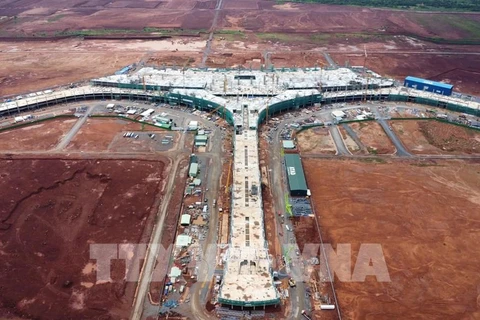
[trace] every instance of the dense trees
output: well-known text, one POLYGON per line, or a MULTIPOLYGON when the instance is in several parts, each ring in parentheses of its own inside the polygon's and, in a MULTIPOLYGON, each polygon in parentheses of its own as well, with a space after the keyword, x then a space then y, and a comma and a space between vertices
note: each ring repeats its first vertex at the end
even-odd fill
MULTIPOLYGON (((480 0, 287 0, 290 2, 308 2, 326 4, 349 5, 355 5, 377 7, 389 7, 394 8, 409 9, 442 10, 449 10, 476 11, 480 11, 480 0)), ((286 0, 281 2, 287 2, 286 0)))

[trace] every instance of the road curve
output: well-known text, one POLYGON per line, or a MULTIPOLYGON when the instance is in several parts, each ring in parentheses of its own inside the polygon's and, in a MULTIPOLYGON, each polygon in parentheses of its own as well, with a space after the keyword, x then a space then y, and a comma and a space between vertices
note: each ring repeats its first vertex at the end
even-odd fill
POLYGON ((396 155, 400 157, 412 157, 412 156, 403 145, 403 144, 384 119, 378 119, 377 121, 382 127, 388 137, 392 142, 394 145, 396 149, 396 155))
POLYGON ((348 150, 345 145, 342 137, 337 126, 332 126, 328 129, 334 142, 337 150, 337 155, 351 155, 351 154, 348 150))

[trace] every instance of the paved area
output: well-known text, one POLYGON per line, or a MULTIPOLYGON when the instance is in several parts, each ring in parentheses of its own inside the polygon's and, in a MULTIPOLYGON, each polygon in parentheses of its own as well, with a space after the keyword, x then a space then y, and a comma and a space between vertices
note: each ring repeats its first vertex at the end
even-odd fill
POLYGON ((345 145, 342 137, 339 131, 337 126, 331 126, 329 130, 330 133, 335 144, 337 151, 337 155, 347 155, 351 154, 348 150, 345 145))

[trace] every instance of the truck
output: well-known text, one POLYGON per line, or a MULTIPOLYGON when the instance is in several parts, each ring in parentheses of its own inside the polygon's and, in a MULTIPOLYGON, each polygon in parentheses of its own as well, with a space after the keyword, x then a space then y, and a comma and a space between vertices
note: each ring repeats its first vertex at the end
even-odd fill
POLYGON ((289 286, 293 288, 294 287, 296 287, 296 283, 294 279, 292 278, 291 277, 288 281, 289 286))
POLYGON ((308 320, 312 320, 312 318, 307 314, 305 310, 302 310, 301 313, 304 318, 308 320))

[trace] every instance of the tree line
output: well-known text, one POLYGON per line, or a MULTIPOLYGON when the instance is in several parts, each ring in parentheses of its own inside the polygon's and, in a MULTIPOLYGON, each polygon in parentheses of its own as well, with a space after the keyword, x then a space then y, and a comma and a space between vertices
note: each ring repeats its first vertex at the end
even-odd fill
POLYGON ((480 11, 480 0, 289 0, 280 2, 303 2, 324 4, 347 5, 352 5, 376 7, 384 7, 404 9, 413 9, 450 10, 473 11, 480 11))

